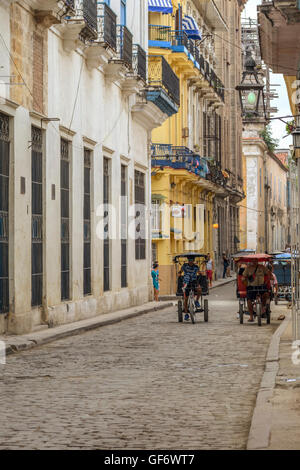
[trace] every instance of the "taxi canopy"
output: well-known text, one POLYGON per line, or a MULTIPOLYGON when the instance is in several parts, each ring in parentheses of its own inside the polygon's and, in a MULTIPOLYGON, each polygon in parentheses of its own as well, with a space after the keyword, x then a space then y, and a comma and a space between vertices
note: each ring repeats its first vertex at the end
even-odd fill
POLYGON ((239 262, 249 263, 254 261, 263 262, 271 261, 274 258, 270 255, 266 254, 254 254, 250 255, 246 255, 242 256, 236 260, 239 262))

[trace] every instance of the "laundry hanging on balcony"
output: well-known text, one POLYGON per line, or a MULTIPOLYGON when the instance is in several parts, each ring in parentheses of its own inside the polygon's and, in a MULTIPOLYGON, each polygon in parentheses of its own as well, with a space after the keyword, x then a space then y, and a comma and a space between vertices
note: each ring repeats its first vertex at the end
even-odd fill
POLYGON ((148 0, 148 10, 151 12, 157 12, 165 14, 172 14, 173 10, 172 1, 170 0, 148 0))
POLYGON ((186 15, 182 20, 182 23, 183 29, 187 35, 190 39, 201 40, 202 36, 198 26, 195 20, 190 16, 186 15))

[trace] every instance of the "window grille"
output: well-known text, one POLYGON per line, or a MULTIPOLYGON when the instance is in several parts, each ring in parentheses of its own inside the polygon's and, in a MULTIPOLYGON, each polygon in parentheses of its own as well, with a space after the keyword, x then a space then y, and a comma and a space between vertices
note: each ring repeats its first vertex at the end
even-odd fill
POLYGON ((70 229, 71 225, 70 210, 70 159, 69 155, 70 151, 70 143, 64 139, 61 139, 61 300, 70 300, 70 229))
POLYGON ((110 162, 108 158, 104 158, 103 165, 104 166, 103 171, 103 193, 104 215, 104 291, 110 291, 110 250, 109 227, 109 214, 110 192, 110 162))
POLYGON ((32 178, 32 250, 31 254, 32 262, 32 293, 31 302, 32 306, 38 306, 42 305, 43 287, 43 153, 42 130, 32 126, 32 151, 31 156, 32 178))
POLYGON ((84 149, 84 196, 83 219, 84 224, 83 233, 83 241, 84 249, 83 258, 84 262, 83 267, 83 289, 84 295, 89 295, 92 293, 91 284, 91 155, 91 151, 87 149, 84 149))
POLYGON ((121 165, 121 287, 127 287, 127 220, 128 216, 127 211, 127 168, 125 165, 121 165))
POLYGON ((135 216, 136 218, 136 229, 135 252, 135 256, 137 260, 141 260, 146 258, 146 250, 145 227, 145 176, 142 172, 135 170, 135 204, 138 205, 135 216))
POLYGON ((9 117, 0 113, 0 315, 9 312, 9 262, 8 258, 9 248, 9 163, 9 153, 10 149, 9 142, 9 117))

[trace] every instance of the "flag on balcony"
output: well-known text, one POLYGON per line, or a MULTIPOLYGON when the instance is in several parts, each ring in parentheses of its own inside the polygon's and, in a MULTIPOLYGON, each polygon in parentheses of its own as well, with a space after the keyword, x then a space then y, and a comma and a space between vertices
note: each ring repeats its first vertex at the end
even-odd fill
POLYGON ((172 1, 170 0, 148 0, 148 10, 151 12, 157 12, 165 14, 171 14, 173 11, 172 1))
POLYGON ((198 26, 195 20, 190 16, 187 15, 183 18, 182 23, 183 29, 186 33, 187 35, 190 39, 201 40, 202 36, 198 26))

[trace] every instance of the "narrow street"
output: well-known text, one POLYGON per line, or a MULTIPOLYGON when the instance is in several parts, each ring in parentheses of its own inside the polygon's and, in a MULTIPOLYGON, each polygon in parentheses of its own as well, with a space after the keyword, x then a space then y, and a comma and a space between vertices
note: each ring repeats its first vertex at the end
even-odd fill
POLYGON ((202 313, 200 322, 179 324, 175 307, 129 320, 56 342, 22 353, 9 356, 5 368, 1 365, 1 411, 0 449, 68 449, 245 449, 253 409, 264 368, 264 361, 270 338, 279 322, 273 320, 271 325, 240 324, 236 318, 237 304, 235 297, 235 285, 232 283, 212 291, 210 298, 209 324, 204 323, 202 313))

